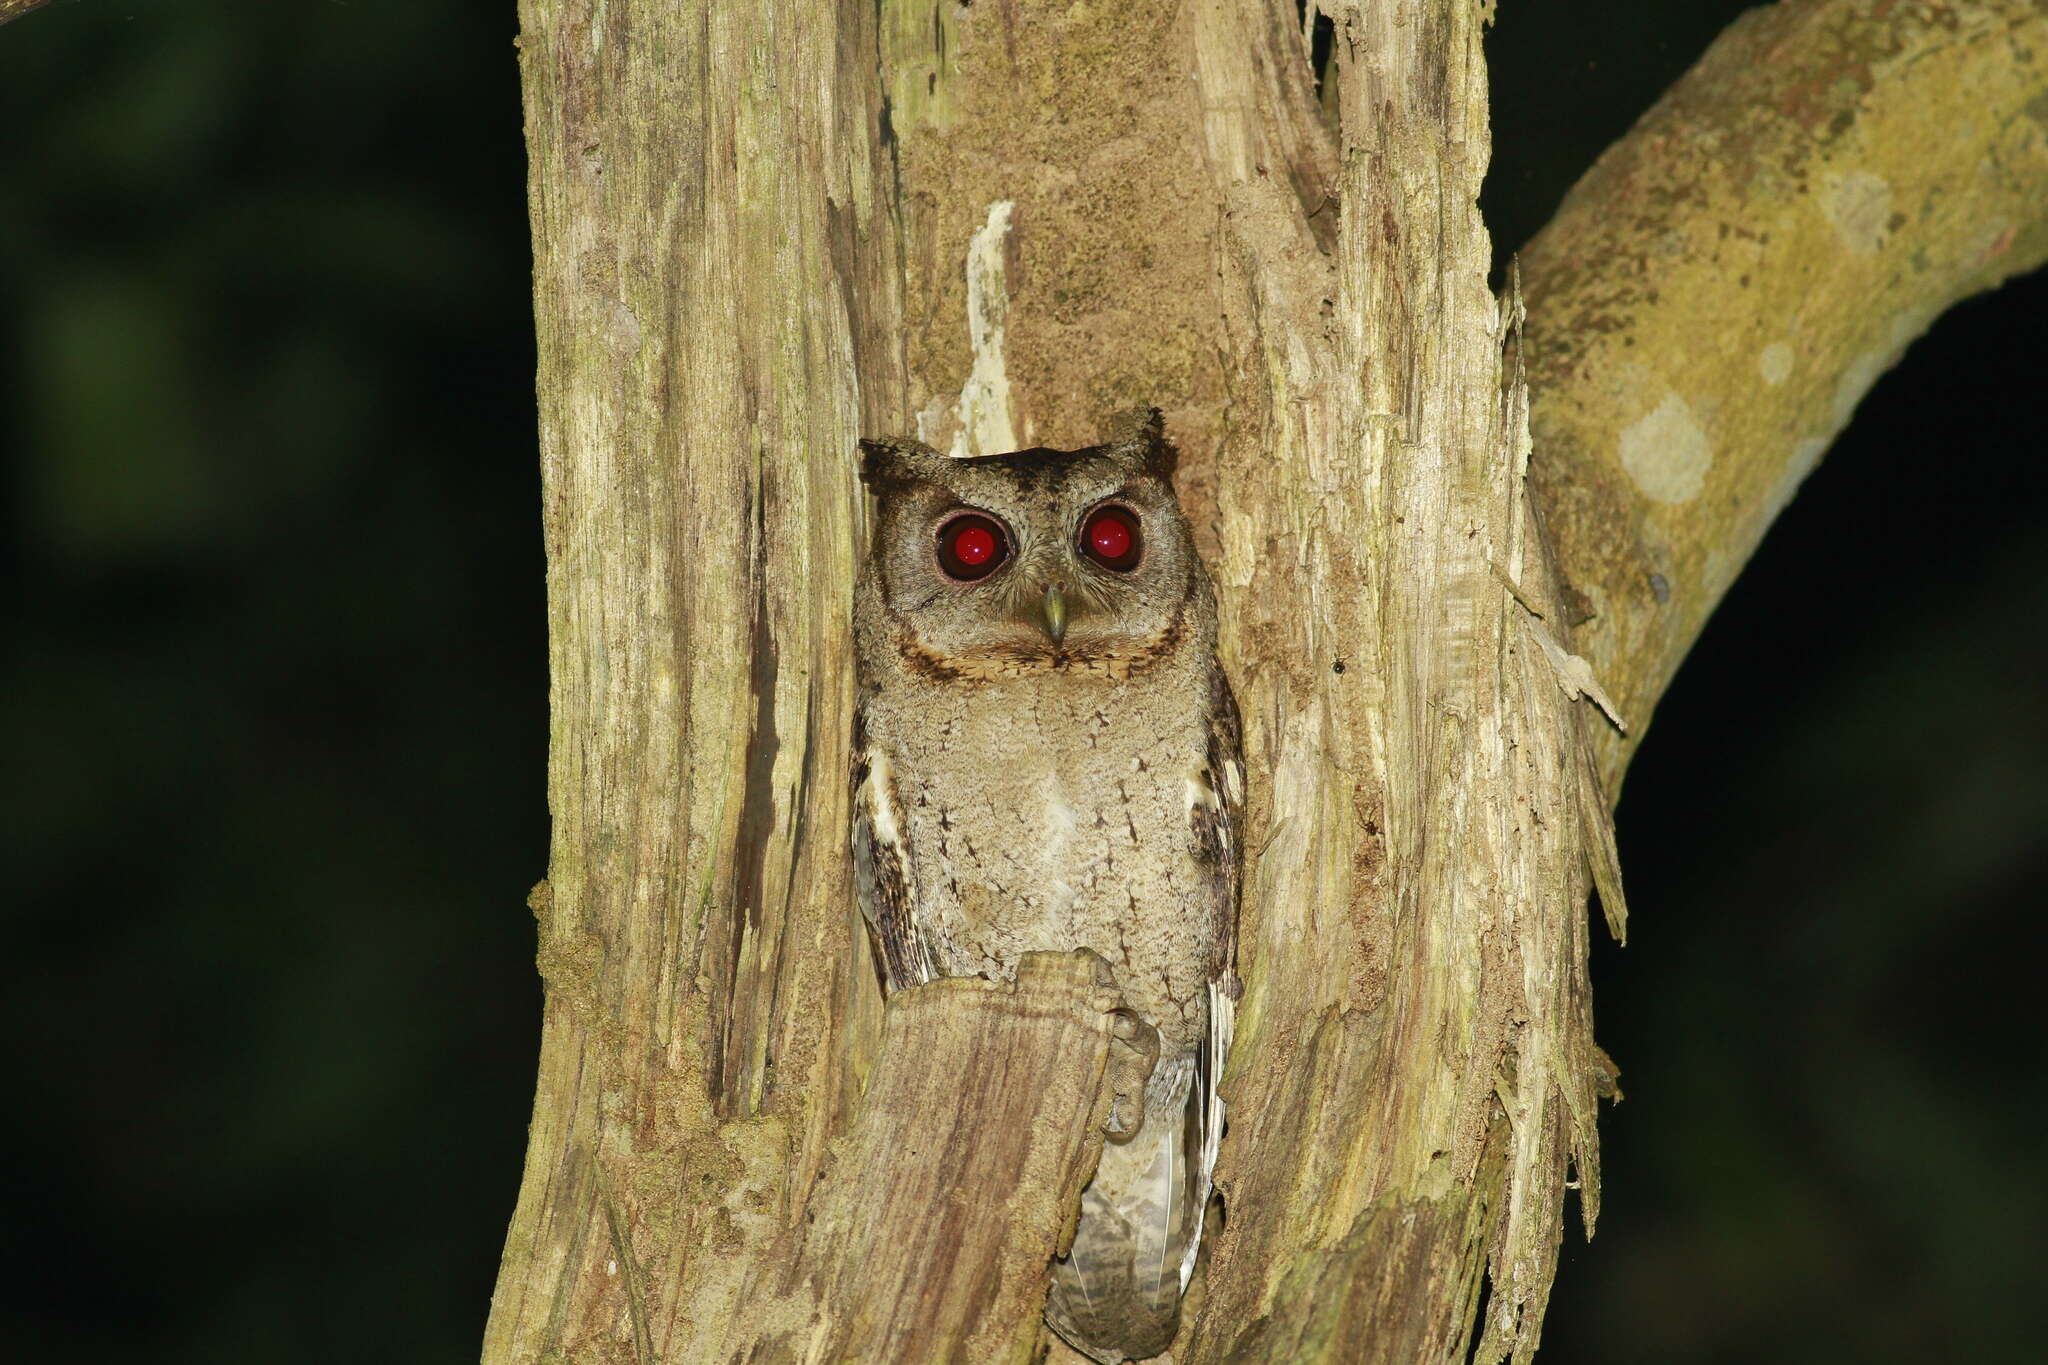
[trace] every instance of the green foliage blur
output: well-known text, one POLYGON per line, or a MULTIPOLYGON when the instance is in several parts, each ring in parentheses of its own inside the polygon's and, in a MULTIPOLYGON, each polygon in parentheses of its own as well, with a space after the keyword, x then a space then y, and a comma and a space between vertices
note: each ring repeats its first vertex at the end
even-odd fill
MULTIPOLYGON (((546 686, 526 228, 513 5, 475 0, 59 1, 0 31, 0 610, 0 860, 0 1034, 8 1055, 0 1131, 0 1359, 60 1362, 433 1362, 473 1359, 520 1170, 540 1012, 525 891, 545 871, 546 686)), ((2048 863, 2048 486, 2038 460, 2047 281, 2036 277, 1955 311, 1887 378, 1764 545, 1660 709, 1620 809, 1633 937, 1596 955, 1596 1007, 1628 1098, 1603 1116, 1606 1210, 1595 1242, 1569 1234, 1542 1359, 1599 1364, 2027 1360, 2048 1184, 2038 1172, 2046 1076, 2032 992, 2048 863)), ((1490 45, 1498 145, 1484 208, 1504 249, 1528 237, 1574 178, 1743 7, 1718 0, 1528 0, 1505 6, 1490 45)))
POLYGON ((545 871, 545 662, 526 229, 512 8, 486 3, 59 3, 0 29, 0 445, 5 457, 2 859, 7 870, 0 1032, 8 1052, 0 1166, 0 1358, 22 1361, 435 1361, 473 1359, 520 1164, 539 1018, 526 890, 545 871))

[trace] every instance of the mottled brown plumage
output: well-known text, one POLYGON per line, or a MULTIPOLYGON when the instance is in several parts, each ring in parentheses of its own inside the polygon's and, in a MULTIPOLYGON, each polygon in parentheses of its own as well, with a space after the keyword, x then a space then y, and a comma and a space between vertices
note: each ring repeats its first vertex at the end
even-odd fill
POLYGON ((1011 976, 1022 952, 1090 948, 1108 960, 1131 1007, 1159 1032, 1159 1061, 1145 1090, 1143 1114, 1115 1114, 1069 1257, 1055 1266, 1047 1320, 1096 1361, 1140 1360, 1167 1348, 1195 1257, 1223 1115, 1215 1090, 1229 1042, 1243 783, 1237 709, 1216 657, 1214 594, 1171 488, 1172 456, 1154 412, 1113 443, 1071 452, 1040 449, 956 461, 913 441, 863 442, 863 478, 878 497, 875 539, 854 603, 859 682, 854 779, 856 882, 885 980, 892 990, 943 975, 1011 976))

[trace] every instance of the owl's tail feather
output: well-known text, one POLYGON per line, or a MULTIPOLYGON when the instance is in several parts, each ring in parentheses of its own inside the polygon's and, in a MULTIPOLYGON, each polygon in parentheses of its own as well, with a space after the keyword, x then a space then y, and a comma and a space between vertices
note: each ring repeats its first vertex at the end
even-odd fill
POLYGON ((1201 1227, 1210 1173, 1202 1148, 1204 1087, 1193 1084, 1193 1057, 1178 1064, 1163 1059, 1148 1090, 1145 1123, 1127 1144, 1106 1143, 1095 1176, 1083 1192, 1080 1217, 1069 1257, 1054 1264, 1054 1281, 1047 1307, 1047 1321, 1071 1346, 1103 1365, 1146 1359, 1166 1351, 1177 1331, 1181 1298, 1201 1227))

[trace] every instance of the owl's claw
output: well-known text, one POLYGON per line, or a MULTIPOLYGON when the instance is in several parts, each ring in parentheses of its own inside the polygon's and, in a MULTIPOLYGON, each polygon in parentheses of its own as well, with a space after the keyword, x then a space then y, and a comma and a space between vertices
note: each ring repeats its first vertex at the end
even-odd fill
POLYGON ((1118 1010, 1112 1020, 1107 1076, 1107 1083, 1113 1087, 1108 1115, 1103 1124, 1106 1140, 1120 1145, 1129 1141, 1143 1126, 1145 1119, 1145 1088, 1157 1063, 1159 1048, 1158 1033, 1131 1010, 1118 1010))

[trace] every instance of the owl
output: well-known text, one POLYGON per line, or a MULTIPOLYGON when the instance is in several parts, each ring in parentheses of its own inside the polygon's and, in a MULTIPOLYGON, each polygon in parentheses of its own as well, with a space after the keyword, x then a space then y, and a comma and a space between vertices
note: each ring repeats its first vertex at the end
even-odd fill
POLYGON ((946 976, 1011 977, 1023 952, 1091 949, 1108 961, 1130 1007, 1158 1032, 1160 1057, 1143 1094, 1142 1114, 1112 1115, 1098 1170, 1086 1188, 1071 1254, 1055 1264, 1046 1320, 1071 1344, 1100 1363, 1149 1358, 1170 1345, 1197 1252, 1224 1112, 1217 1093, 1238 988, 1232 965, 1244 787, 1238 707, 1217 658, 1215 594, 1171 485, 1174 457, 1155 409, 1109 445, 952 459, 912 440, 862 442, 862 479, 878 499, 873 546, 856 588, 854 619, 858 671, 852 845, 858 895, 888 990, 946 976))

